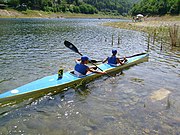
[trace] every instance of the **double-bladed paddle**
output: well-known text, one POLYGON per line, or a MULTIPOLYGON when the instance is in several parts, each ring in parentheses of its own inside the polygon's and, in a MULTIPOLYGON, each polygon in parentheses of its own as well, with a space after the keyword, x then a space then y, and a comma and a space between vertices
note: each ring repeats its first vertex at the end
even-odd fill
MULTIPOLYGON (((70 42, 65 40, 64 43, 65 46, 75 52, 82 56, 83 56, 79 51, 75 45, 74 45, 70 42)), ((88 61, 100 70, 102 71, 104 71, 100 68, 95 64, 94 64, 92 60, 88 61)), ((106 73, 106 76, 107 74, 110 78, 111 76, 110 75, 106 73)))
MULTIPOLYGON (((82 55, 77 48, 77 47, 70 42, 65 40, 64 43, 65 46, 75 52, 82 56, 82 55)), ((140 54, 136 54, 131 56, 126 56, 126 58, 131 58, 132 57, 142 55, 147 53, 138 53, 140 54)), ((90 60, 93 64, 94 63, 102 62, 102 60, 97 60, 92 59, 90 60)), ((121 59, 121 58, 120 57, 120 59, 121 59)))
MULTIPOLYGON (((145 54, 147 53, 139 53, 134 55, 128 56, 125 57, 128 58, 129 58, 141 55, 145 54)), ((102 60, 92 60, 94 64, 95 63, 102 62, 102 60)), ((119 58, 122 59, 123 59, 123 57, 119 58)))
MULTIPOLYGON (((147 53, 139 53, 134 55, 128 56, 125 57, 128 58, 129 58, 142 55, 147 53)), ((90 60, 94 63, 102 62, 102 60, 90 60)), ((123 57, 119 58, 122 59, 123 59, 123 57)))

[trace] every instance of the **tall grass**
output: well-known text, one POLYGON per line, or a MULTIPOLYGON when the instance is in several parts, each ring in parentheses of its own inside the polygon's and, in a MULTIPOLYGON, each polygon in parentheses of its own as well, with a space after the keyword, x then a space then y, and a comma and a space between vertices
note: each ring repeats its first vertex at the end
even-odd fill
POLYGON ((179 34, 178 29, 179 31, 179 26, 175 25, 171 27, 169 27, 169 34, 172 47, 173 46, 179 46, 180 45, 179 34))
POLYGON ((155 41, 158 41, 161 45, 161 51, 162 49, 164 44, 168 44, 172 47, 180 47, 180 34, 179 27, 178 25, 175 25, 171 26, 165 26, 167 27, 162 26, 154 28, 154 30, 148 31, 146 32, 151 33, 153 40, 153 45, 155 41))
MULTIPOLYGON (((106 26, 110 26, 118 28, 133 30, 141 31, 147 33, 147 39, 148 49, 149 51, 150 43, 155 44, 157 41, 160 45, 160 50, 161 50, 167 46, 167 45, 173 47, 180 47, 180 32, 179 25, 174 25, 174 23, 179 21, 179 20, 178 16, 173 22, 168 19, 163 20, 165 21, 159 20, 161 21, 147 21, 147 23, 141 24, 144 22, 136 23, 131 22, 129 23, 125 22, 121 22, 109 23, 103 24, 106 26), (167 20, 167 24, 166 22, 167 20)), ((171 16, 170 18, 172 18, 171 16)), ((118 40, 119 42, 119 39, 118 40)))

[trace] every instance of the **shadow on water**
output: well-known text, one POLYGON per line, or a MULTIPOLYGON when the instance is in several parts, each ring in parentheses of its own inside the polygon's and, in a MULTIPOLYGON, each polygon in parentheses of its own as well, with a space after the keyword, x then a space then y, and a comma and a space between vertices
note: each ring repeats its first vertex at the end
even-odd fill
POLYGON ((86 83, 82 84, 78 86, 77 86, 74 88, 76 92, 84 98, 88 96, 90 93, 91 95, 91 91, 88 87, 88 84, 84 84, 86 83))

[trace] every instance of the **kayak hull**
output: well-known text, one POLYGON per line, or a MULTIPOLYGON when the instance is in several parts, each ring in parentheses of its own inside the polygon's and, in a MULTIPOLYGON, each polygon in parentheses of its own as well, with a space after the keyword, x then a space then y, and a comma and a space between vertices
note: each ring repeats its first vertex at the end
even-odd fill
MULTIPOLYGON (((8 103, 9 104, 13 104, 31 98, 35 98, 43 96, 47 94, 54 94, 59 92, 65 89, 65 88, 72 87, 79 84, 92 81, 93 80, 96 78, 101 76, 101 74, 91 73, 87 75, 80 77, 78 77, 71 73, 73 71, 69 71, 64 73, 62 79, 56 79, 58 78, 58 74, 53 75, 45 77, 35 81, 31 82, 27 84, 1 94, 0 95, 0 106, 2 106, 8 103)), ((131 66, 145 61, 148 60, 148 54, 144 53, 143 53, 136 56, 132 56, 129 58, 127 58, 128 61, 123 65, 118 66, 116 65, 103 64, 97 65, 100 68, 108 73, 113 73, 118 72, 131 66)))

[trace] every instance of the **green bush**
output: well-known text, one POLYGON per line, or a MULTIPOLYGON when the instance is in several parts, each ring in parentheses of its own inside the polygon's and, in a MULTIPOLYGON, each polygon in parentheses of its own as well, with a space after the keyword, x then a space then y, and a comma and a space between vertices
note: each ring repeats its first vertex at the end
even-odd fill
POLYGON ((15 8, 19 11, 26 11, 28 9, 27 6, 28 5, 23 4, 21 5, 19 5, 15 8))

